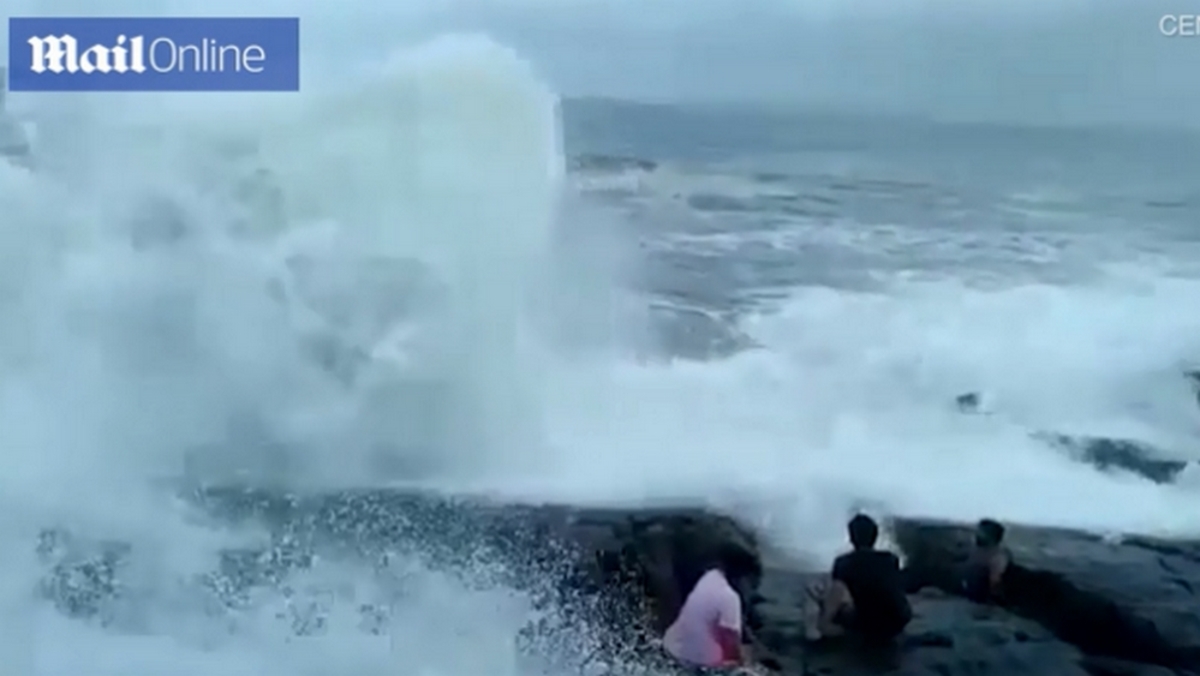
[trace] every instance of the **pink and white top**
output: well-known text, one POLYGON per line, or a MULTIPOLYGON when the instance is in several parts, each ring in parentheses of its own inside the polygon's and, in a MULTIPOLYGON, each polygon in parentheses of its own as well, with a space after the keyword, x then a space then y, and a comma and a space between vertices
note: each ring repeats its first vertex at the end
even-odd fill
POLYGON ((664 648, 677 659, 693 665, 714 667, 723 665, 724 654, 715 632, 718 626, 740 634, 742 627, 741 599, 720 570, 714 569, 704 574, 687 597, 677 619, 667 630, 664 637, 664 648))

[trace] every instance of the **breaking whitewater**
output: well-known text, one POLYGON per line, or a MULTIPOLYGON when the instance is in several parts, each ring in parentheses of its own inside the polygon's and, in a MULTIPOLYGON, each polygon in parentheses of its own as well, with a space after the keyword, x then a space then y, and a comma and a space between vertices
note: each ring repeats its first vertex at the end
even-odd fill
MULTIPOLYGON (((482 38, 447 38, 402 54, 352 80, 289 98, 100 96, 9 102, 37 123, 32 156, 0 164, 0 458, 0 592, 4 673, 15 676, 518 674, 532 670, 515 637, 550 613, 530 580, 395 544, 377 532, 356 542, 353 515, 335 521, 343 544, 326 552, 197 508, 197 487, 238 485, 305 494, 394 485, 514 500, 633 505, 670 501, 717 505, 752 519, 794 552, 820 560, 837 551, 849 509, 970 519, 983 516, 1111 531, 1200 533, 1200 492, 1186 463, 1161 482, 1057 448, 1034 433, 1127 439, 1165 463, 1196 458, 1198 410, 1186 373, 1200 356, 1200 283, 1188 275, 1196 242, 1171 229, 1172 205, 1195 197, 1124 193, 1107 202, 1031 185, 996 198, 979 187, 948 184, 903 149, 870 156, 873 131, 852 132, 857 154, 831 151, 836 130, 809 130, 818 150, 782 158, 748 146, 737 161, 691 153, 679 127, 657 109, 563 125, 559 102, 517 55, 482 38), (674 159, 625 161, 565 155, 563 138, 624 133, 629 143, 596 142, 602 152, 674 159), (1157 229, 1131 226, 1129 203, 1166 212, 1157 229), (982 400, 966 416, 954 397, 978 389, 982 400)), ((706 117, 710 135, 742 122, 706 117)), ((968 143, 930 154, 986 153, 968 143)))

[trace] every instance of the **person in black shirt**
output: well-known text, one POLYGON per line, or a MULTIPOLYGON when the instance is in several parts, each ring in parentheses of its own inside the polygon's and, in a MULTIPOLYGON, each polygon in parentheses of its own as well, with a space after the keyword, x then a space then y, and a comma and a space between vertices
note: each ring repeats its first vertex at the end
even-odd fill
POLYGON ((829 584, 819 599, 820 611, 817 627, 822 637, 849 633, 872 642, 887 642, 899 635, 911 620, 912 612, 907 597, 898 557, 893 553, 874 549, 880 530, 875 521, 866 515, 858 514, 848 523, 848 531, 853 551, 838 557, 834 563, 829 584))

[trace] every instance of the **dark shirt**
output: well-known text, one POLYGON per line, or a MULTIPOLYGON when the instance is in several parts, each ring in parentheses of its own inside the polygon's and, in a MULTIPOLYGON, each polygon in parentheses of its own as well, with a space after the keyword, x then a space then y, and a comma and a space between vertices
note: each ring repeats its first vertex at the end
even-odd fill
POLYGON ((903 628, 913 616, 906 594, 899 559, 893 553, 877 550, 858 550, 838 557, 833 565, 832 578, 846 585, 854 604, 854 623, 862 630, 890 634, 903 628))

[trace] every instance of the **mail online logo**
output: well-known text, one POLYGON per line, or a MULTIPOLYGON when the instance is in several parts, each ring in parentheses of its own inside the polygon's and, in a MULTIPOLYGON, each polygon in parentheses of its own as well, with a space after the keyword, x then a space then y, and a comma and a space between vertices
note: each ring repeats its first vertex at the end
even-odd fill
POLYGON ((9 91, 299 91, 299 18, 75 18, 9 18, 9 91))

